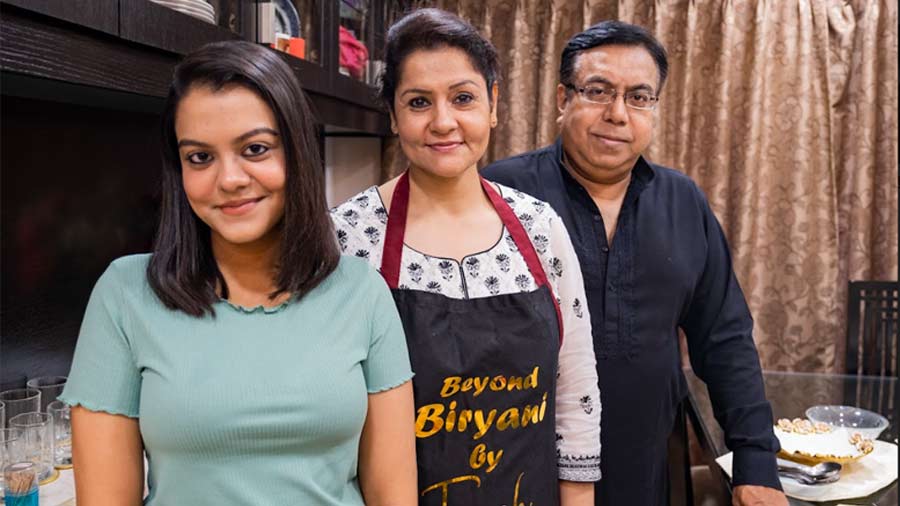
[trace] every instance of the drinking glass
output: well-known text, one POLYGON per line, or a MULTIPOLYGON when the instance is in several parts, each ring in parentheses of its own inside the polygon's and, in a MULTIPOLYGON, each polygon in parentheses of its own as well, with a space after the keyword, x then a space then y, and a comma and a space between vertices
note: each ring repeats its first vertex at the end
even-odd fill
POLYGON ((27 387, 38 389, 41 393, 40 412, 46 412, 47 405, 56 400, 58 396, 62 393, 67 380, 66 376, 44 376, 30 379, 27 383, 27 387))
MULTIPOLYGON (((6 429, 0 428, 0 470, 4 468, 9 464, 16 462, 22 459, 21 450, 21 444, 22 430, 16 428, 6 429)), ((2 502, 3 492, 5 489, 3 475, 0 471, 0 503, 2 502)))
POLYGON ((23 460, 34 463, 38 472, 38 480, 42 481, 50 477, 54 470, 54 444, 51 417, 45 413, 34 412, 17 415, 9 420, 10 427, 21 429, 23 433, 22 437, 23 445, 23 460))
POLYGON ((0 401, 0 429, 6 428, 5 427, 5 419, 6 421, 5 412, 5 403, 2 401, 0 401))
POLYGON ((39 502, 39 481, 37 475, 37 468, 32 462, 17 462, 3 467, 2 473, 4 476, 5 486, 4 497, 7 506, 38 506, 39 502))
POLYGON ((17 415, 29 412, 36 412, 40 410, 41 394, 39 390, 30 388, 24 388, 20 389, 16 389, 0 392, 0 400, 5 404, 6 418, 7 422, 17 415))
POLYGON ((72 467, 71 452, 71 428, 70 407, 62 401, 57 400, 49 404, 47 410, 52 419, 55 451, 54 464, 56 468, 63 469, 72 467))

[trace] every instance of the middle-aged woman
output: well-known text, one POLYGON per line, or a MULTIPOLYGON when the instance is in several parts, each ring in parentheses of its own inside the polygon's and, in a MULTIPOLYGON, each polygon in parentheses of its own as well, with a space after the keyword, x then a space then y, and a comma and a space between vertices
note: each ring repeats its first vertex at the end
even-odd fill
POLYGON ((346 254, 364 257, 381 271, 392 291, 404 325, 415 377, 416 431, 420 505, 593 505, 593 482, 600 479, 599 396, 590 326, 581 272, 564 224, 549 205, 512 189, 489 183, 480 178, 476 164, 485 152, 497 115, 497 59, 495 50, 471 25, 444 11, 424 8, 401 19, 388 32, 381 94, 410 167, 403 175, 380 186, 367 189, 332 211, 339 245, 346 254))
POLYGON ((389 293, 375 271, 357 259, 341 258, 334 242, 309 106, 293 72, 275 52, 247 41, 210 44, 187 56, 176 68, 163 116, 163 159, 161 220, 152 255, 134 255, 115 260, 97 282, 86 310, 64 398, 72 407, 73 453, 78 504, 93 506, 141 505, 144 489, 144 452, 149 463, 147 505, 359 505, 408 506, 416 504, 411 372, 400 320, 389 293))

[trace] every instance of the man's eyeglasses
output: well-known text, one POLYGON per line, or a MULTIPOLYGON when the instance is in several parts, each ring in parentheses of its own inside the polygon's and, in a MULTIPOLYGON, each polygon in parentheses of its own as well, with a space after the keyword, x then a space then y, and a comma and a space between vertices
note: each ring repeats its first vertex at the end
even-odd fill
MULTIPOLYGON (((592 103, 608 105, 614 102, 619 94, 615 89, 608 87, 597 85, 590 85, 583 87, 578 87, 566 83, 566 87, 578 93, 587 101, 592 103)), ((643 90, 637 90, 624 93, 624 101, 626 106, 638 110, 651 110, 655 108, 658 101, 659 97, 643 90)))

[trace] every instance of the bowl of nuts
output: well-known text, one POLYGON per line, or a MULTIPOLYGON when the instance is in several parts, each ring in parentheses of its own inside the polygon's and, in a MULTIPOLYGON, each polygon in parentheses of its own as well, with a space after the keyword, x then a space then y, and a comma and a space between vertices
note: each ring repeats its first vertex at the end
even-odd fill
POLYGON ((851 406, 823 405, 817 405, 806 410, 805 415, 813 422, 822 422, 834 427, 843 427, 860 434, 866 439, 875 440, 888 426, 888 419, 874 412, 851 406))
POLYGON ((822 462, 836 462, 844 464, 856 461, 872 452, 874 448, 872 440, 867 438, 851 428, 843 427, 835 427, 823 422, 817 422, 807 419, 794 418, 796 419, 779 419, 774 428, 774 432, 781 446, 780 457, 812 465, 822 462))

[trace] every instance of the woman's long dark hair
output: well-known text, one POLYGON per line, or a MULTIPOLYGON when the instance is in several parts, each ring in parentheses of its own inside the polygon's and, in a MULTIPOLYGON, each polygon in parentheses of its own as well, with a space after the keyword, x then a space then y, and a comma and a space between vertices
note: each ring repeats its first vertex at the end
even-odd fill
POLYGON ((281 240, 273 298, 286 292, 301 298, 324 280, 337 267, 339 256, 325 197, 323 171, 310 108, 293 70, 274 51, 246 41, 229 41, 209 44, 188 55, 175 69, 162 118, 163 164, 160 221, 147 274, 150 286, 166 306, 198 317, 207 313, 214 314, 212 304, 220 298, 228 298, 228 288, 212 254, 209 227, 194 214, 188 202, 182 183, 181 164, 175 130, 175 117, 180 100, 195 86, 208 86, 215 90, 231 85, 239 85, 256 92, 274 112, 286 160, 285 203, 284 215, 280 224, 281 240))

